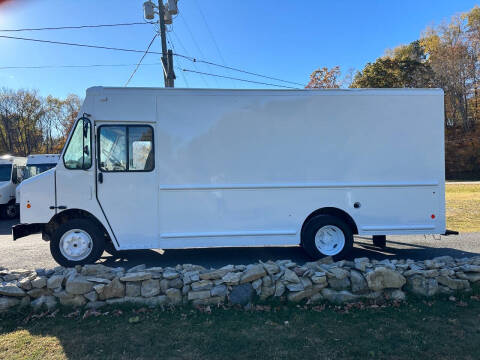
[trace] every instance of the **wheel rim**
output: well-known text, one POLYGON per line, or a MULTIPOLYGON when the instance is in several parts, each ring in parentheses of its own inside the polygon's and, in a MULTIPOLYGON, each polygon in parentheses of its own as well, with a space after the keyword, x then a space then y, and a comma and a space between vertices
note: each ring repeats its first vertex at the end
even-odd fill
POLYGON ((86 231, 79 229, 73 229, 64 233, 61 238, 59 244, 62 255, 67 259, 71 261, 79 261, 83 260, 89 256, 92 250, 93 241, 90 235, 86 231))
POLYGON ((343 249, 345 245, 345 236, 343 232, 339 227, 332 225, 325 225, 318 230, 315 236, 315 244, 319 252, 323 254, 323 255, 332 256, 339 254, 343 249))
POLYGON ((6 209, 6 213, 8 217, 12 218, 16 216, 17 212, 16 209, 16 205, 8 205, 6 209))

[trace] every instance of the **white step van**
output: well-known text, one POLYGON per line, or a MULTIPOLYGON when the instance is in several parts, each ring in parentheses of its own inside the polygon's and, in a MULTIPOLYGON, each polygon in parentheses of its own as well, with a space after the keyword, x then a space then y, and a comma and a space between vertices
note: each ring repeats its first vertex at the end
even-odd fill
POLYGON ((0 157, 0 214, 2 218, 13 219, 18 216, 18 208, 16 204, 16 189, 18 185, 22 180, 23 175, 26 163, 26 157, 17 157, 10 155, 4 155, 0 157))
POLYGON ((443 91, 439 89, 259 90, 214 90, 94 87, 87 90, 85 101, 56 168, 24 181, 20 186, 21 224, 13 228, 14 240, 39 230, 50 243, 52 255, 58 263, 67 266, 95 262, 106 251, 133 249, 302 245, 313 258, 330 255, 340 259, 352 248, 354 234, 382 237, 391 234, 445 234, 444 117, 443 91))

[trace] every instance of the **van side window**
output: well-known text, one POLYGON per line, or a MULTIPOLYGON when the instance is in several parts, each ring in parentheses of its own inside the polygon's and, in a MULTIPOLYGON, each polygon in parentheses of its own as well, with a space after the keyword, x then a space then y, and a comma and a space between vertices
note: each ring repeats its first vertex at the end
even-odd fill
POLYGON ((129 127, 129 137, 128 141, 129 145, 129 171, 149 171, 153 170, 154 166, 153 162, 154 158, 153 149, 153 131, 151 127, 137 126, 139 127, 129 127))
POLYGON ((67 169, 89 169, 92 164, 91 139, 91 122, 86 118, 82 118, 78 120, 72 135, 68 144, 63 158, 64 164, 67 169))
POLYGON ((100 170, 105 172, 138 171, 150 171, 154 169, 154 160, 153 129, 149 126, 139 126, 135 125, 129 126, 116 126, 104 125, 99 128, 99 166, 100 170))
POLYGON ((126 171, 127 167, 127 160, 126 143, 127 139, 126 134, 126 126, 102 126, 100 129, 100 162, 99 166, 102 171, 126 171))

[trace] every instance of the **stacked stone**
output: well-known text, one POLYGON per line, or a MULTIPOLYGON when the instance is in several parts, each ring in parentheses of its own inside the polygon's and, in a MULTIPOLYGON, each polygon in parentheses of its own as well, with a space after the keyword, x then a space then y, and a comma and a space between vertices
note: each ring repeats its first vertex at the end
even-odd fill
POLYGON ((330 257, 314 262, 308 262, 300 266, 289 260, 270 261, 247 265, 230 265, 217 269, 207 269, 201 266, 188 264, 165 268, 140 265, 125 271, 123 267, 112 268, 99 264, 80 266, 73 268, 56 267, 52 269, 22 270, 8 270, 0 267, 0 312, 18 306, 31 306, 36 309, 44 307, 51 309, 60 304, 65 306, 95 308, 108 304, 134 303, 148 306, 190 304, 198 306, 224 303, 246 305, 255 300, 264 301, 275 299, 296 303, 302 301, 313 303, 326 301, 338 304, 366 299, 375 300, 404 300, 407 293, 428 297, 435 295, 469 290, 472 283, 480 281, 480 257, 454 259, 448 255, 424 261, 402 260, 370 260, 366 258, 334 262, 330 257))

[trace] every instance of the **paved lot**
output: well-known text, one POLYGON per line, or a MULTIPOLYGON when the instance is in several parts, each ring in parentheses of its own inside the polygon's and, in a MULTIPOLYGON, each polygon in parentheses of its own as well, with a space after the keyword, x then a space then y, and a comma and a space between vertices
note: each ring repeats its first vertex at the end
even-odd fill
MULTIPOLYGON (((232 248, 196 249, 157 251, 128 251, 123 254, 121 259, 115 259, 106 253, 100 261, 109 266, 123 266, 127 268, 140 264, 145 263, 149 266, 170 266, 178 264, 192 263, 210 267, 219 267, 229 264, 246 264, 261 261, 284 259, 291 259, 301 264, 309 259, 300 247, 263 247, 261 248, 232 248)), ((367 257, 379 259, 392 258, 426 259, 446 255, 461 257, 480 255, 480 233, 467 233, 456 236, 440 237, 436 239, 432 236, 392 236, 387 238, 387 248, 383 250, 373 247, 371 238, 363 237, 356 237, 355 248, 350 258, 367 257)), ((52 267, 57 265, 50 256, 49 243, 42 240, 40 235, 32 235, 13 242, 11 235, 11 226, 16 222, 0 220, 0 265, 11 269, 18 268, 45 268, 52 267)))

